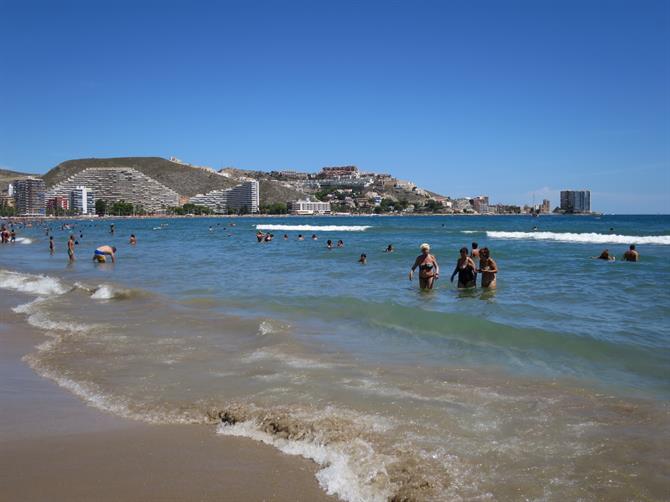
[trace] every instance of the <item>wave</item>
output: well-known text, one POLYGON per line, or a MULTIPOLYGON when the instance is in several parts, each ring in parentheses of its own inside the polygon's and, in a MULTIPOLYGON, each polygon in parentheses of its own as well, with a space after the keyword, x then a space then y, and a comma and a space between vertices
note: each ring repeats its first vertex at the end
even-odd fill
POLYGON ((23 244, 32 244, 33 242, 33 240, 29 238, 25 237, 17 237, 16 240, 16 242, 23 244))
POLYGON ((114 286, 106 284, 101 284, 96 288, 92 291, 91 298, 98 300, 123 299, 129 298, 133 295, 133 291, 126 289, 118 288, 114 286))
POLYGON ((327 445, 318 441, 300 440, 285 438, 264 431, 261 426, 253 421, 247 421, 231 424, 221 423, 217 430, 218 434, 249 438, 270 445, 287 454, 301 456, 317 463, 322 468, 315 474, 322 488, 330 495, 336 495, 347 501, 366 500, 376 502, 382 502, 390 499, 393 493, 387 478, 382 486, 376 487, 370 481, 381 477, 386 478, 386 472, 383 456, 375 453, 371 445, 360 439, 353 441, 346 445, 327 445), (358 455, 352 456, 348 449, 358 450, 358 455))
POLYGON ((22 273, 5 270, 0 269, 0 288, 7 289, 28 294, 33 294, 41 296, 50 296, 63 294, 69 290, 58 279, 48 276, 22 273))
POLYGON ((259 224, 255 226, 259 230, 280 230, 289 231, 334 232, 338 231, 343 232, 361 232, 371 228, 371 226, 361 225, 357 226, 331 225, 295 225, 273 224, 259 224))
POLYGON ((546 240, 564 242, 606 244, 604 243, 623 244, 643 244, 670 245, 670 235, 653 235, 641 236, 610 234, 590 233, 568 233, 546 232, 520 232, 498 231, 486 231, 488 237, 496 239, 539 240, 546 240))

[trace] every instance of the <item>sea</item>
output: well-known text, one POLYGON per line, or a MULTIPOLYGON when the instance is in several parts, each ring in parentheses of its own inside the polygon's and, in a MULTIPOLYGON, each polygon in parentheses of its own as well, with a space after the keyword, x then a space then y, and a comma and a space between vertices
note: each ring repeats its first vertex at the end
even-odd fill
POLYGON ((210 425, 212 442, 222 435, 246 437, 315 461, 322 490, 348 501, 428 500, 669 500, 670 487, 670 216, 550 216, 250 217, 62 220, 17 227, 17 243, 0 245, 0 292, 15 296, 13 311, 45 336, 23 360, 37 372, 104 412, 150 423, 197 423, 210 425), (461 246, 488 247, 499 268, 496 290, 458 290, 450 280, 461 246), (442 271, 433 291, 423 291, 407 275, 423 241, 429 243, 442 271), (105 244, 117 246, 117 263, 95 264, 91 259, 95 247, 105 244), (71 233, 77 238, 76 261, 68 263, 65 242, 71 233), (630 244, 636 244, 642 260, 636 264, 620 259, 630 244), (257 243, 257 229, 274 234, 272 242, 257 243), (617 261, 593 259, 607 248, 617 261), (326 240, 345 242, 342 248, 327 249, 326 240), (55 238, 55 254, 50 255, 47 232, 55 238), (129 245, 129 235, 137 235, 137 246, 129 245), (357 263, 363 252, 368 264, 357 263))

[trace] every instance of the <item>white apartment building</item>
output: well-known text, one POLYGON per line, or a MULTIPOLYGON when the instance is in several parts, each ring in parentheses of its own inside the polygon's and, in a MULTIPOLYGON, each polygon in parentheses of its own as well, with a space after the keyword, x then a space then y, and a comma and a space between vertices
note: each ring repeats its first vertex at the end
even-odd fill
POLYGON ((331 212, 331 206, 330 202, 326 202, 303 200, 289 202, 289 209, 292 214, 310 215, 311 214, 325 214, 331 212))
POLYGON ((216 213, 225 214, 230 210, 239 212, 240 211, 252 214, 259 212, 259 184, 257 180, 252 180, 228 189, 222 190, 214 190, 205 194, 199 194, 190 198, 191 203, 208 207, 216 213))

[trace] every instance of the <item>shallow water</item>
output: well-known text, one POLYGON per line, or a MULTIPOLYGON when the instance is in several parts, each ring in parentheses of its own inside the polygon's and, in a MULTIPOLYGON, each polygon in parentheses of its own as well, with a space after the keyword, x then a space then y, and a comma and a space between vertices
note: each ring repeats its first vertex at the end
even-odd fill
POLYGON ((109 222, 80 222, 76 227, 78 262, 66 266, 65 241, 69 232, 53 224, 58 253, 49 257, 48 240, 42 228, 19 229, 23 242, 0 247, 0 288, 34 295, 36 299, 15 308, 29 323, 45 331, 45 342, 25 359, 37 370, 102 409, 151 422, 216 422, 220 433, 250 436, 288 452, 312 458, 322 466, 318 480, 326 490, 348 500, 419 499, 662 499, 668 491, 670 329, 667 321, 670 310, 670 217, 421 217, 117 220, 115 236, 108 233, 109 222), (457 291, 448 281, 460 247, 474 240, 490 248, 500 270, 497 292, 457 291), (406 275, 423 241, 429 242, 443 270, 436 290, 422 294, 406 275), (639 243, 641 263, 605 263, 589 258, 607 247, 619 257, 631 242, 639 243), (105 243, 118 246, 118 264, 95 265, 89 260, 95 246, 105 243), (272 243, 256 244, 256 225, 268 226, 276 236, 272 243), (326 250, 325 239, 345 240, 345 248, 326 250), (355 263, 363 251, 369 256, 367 266, 355 263), (138 246, 127 245, 129 233, 138 235, 138 246), (397 252, 382 252, 390 242, 397 252))

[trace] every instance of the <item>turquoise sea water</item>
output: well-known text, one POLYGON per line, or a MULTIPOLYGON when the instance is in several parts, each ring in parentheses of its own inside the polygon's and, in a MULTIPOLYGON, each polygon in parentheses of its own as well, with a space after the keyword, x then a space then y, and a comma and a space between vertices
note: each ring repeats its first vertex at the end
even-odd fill
MULTIPOLYGON (((670 390, 670 217, 664 216, 432 217, 321 217, 102 220, 76 222, 73 230, 60 229, 61 222, 50 223, 58 250, 50 257, 44 226, 19 229, 20 243, 0 247, 1 288, 32 293, 43 301, 44 310, 23 309, 40 329, 65 332, 75 323, 106 326, 127 338, 169 345, 169 370, 144 371, 150 364, 128 348, 112 351, 118 366, 98 375, 101 343, 120 343, 107 332, 90 349, 64 350, 69 339, 61 335, 58 355, 49 346, 32 365, 51 379, 67 374, 70 385, 95 386, 95 394, 109 402, 118 399, 139 409, 150 404, 164 410, 172 400, 224 405, 231 401, 247 410, 226 431, 274 443, 266 428, 244 430, 241 423, 264 423, 248 409, 298 414, 333 409, 405 422, 392 439, 365 439, 377 455, 398 456, 401 444, 419 459, 433 454, 431 468, 421 468, 431 487, 426 493, 393 474, 393 460, 385 463, 385 484, 377 480, 379 459, 369 461, 376 475, 366 471, 352 474, 330 457, 321 463, 338 471, 322 473, 324 488, 348 500, 388 497, 405 489, 416 498, 491 496, 502 499, 514 497, 499 486, 495 461, 476 476, 471 471, 481 451, 466 462, 464 458, 477 448, 452 429, 448 443, 429 434, 449 413, 433 404, 421 411, 416 403, 446 399, 440 381, 503 393, 500 383, 509 378, 508 397, 528 404, 560 387, 554 399, 563 405, 587 398, 586 422, 612 426, 605 417, 617 415, 599 397, 634 403, 641 415, 628 425, 648 424, 647 437, 667 438, 667 406, 670 390), (497 291, 459 291, 448 281, 461 248, 475 241, 489 248, 500 269, 497 291), (442 270, 435 291, 423 292, 406 277, 422 242, 429 242, 442 270), (94 265, 90 259, 96 245, 111 244, 119 248, 117 264, 94 265), (68 266, 64 244, 71 230, 78 238, 77 261, 68 266), (620 260, 630 243, 636 243, 642 259, 638 264, 620 260), (273 242, 256 243, 256 226, 272 226, 273 242), (126 381, 129 373, 157 384, 134 387, 126 381), (591 259, 606 248, 617 256, 615 263, 591 259), (326 239, 345 241, 344 249, 326 249, 326 239), (76 284, 84 285, 86 293, 62 293, 76 284), (131 232, 138 236, 137 247, 127 244, 131 232), (356 263, 361 253, 367 253, 367 266, 356 263), (454 475, 464 479, 460 489, 453 484, 454 475), (416 407, 416 417, 404 406, 416 407), (396 252, 383 252, 392 243, 396 252)), ((519 425, 518 404, 499 409, 483 398, 453 416, 487 415, 483 430, 493 426, 498 442, 510 437, 496 421, 519 425)), ((522 452, 579 439, 570 433, 576 414, 543 430, 547 438, 526 444, 522 452)), ((545 475, 566 481, 561 496, 598 497, 573 473, 548 465, 545 475)), ((655 498, 668 480, 648 479, 630 493, 655 498)), ((452 388, 449 409, 473 394, 452 388)), ((529 481, 520 489, 533 498, 539 488, 529 481)), ((592 464, 608 470, 605 452, 592 464)), ((361 464, 360 455, 347 450, 342 456, 361 464)), ((661 453, 648 456, 652 466, 664 461, 661 453)), ((596 434, 580 443, 587 451, 596 434)), ((632 444, 622 439, 622 451, 632 444)), ((321 443, 334 440, 327 433, 321 443)))

